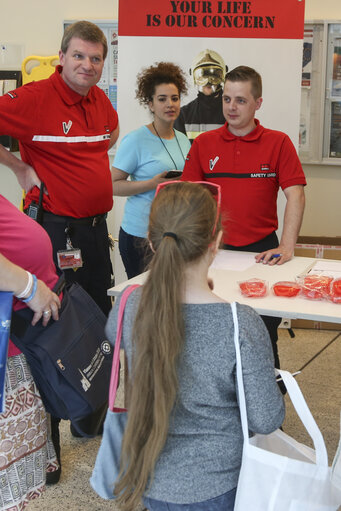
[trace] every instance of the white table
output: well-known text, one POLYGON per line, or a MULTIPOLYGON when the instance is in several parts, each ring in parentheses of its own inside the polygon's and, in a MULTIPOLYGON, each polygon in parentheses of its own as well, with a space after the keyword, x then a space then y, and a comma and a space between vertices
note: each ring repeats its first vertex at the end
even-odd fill
MULTIPOLYGON (((316 263, 317 259, 301 257, 295 257, 290 261, 284 264, 271 266, 260 263, 255 263, 250 267, 243 271, 210 268, 209 275, 214 280, 214 293, 230 302, 235 301, 252 306, 259 314, 294 319, 308 319, 316 321, 326 321, 341 324, 341 304, 335 304, 325 301, 315 301, 297 297, 293 298, 286 298, 274 296, 270 290, 265 298, 246 298, 240 293, 238 282, 252 278, 258 278, 266 280, 270 288, 275 283, 282 280, 294 281, 298 276, 306 273, 316 263)), ((144 273, 134 278, 126 281, 108 290, 108 295, 117 296, 128 284, 143 284, 148 273, 144 273)), ((235 258, 237 252, 225 251, 227 257, 235 258)), ((243 257, 244 252, 239 253, 243 257)))

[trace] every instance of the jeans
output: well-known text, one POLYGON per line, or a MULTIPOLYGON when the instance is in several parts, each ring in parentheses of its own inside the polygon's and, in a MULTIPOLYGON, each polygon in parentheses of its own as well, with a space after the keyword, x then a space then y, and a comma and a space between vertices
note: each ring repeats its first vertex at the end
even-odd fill
POLYGON ((236 487, 228 492, 222 495, 205 501, 193 503, 185 504, 178 504, 165 502, 152 499, 144 497, 143 501, 145 505, 149 511, 205 511, 233 511, 234 507, 235 500, 236 494, 236 487))
POLYGON ((119 238, 119 249, 128 279, 130 279, 146 271, 148 265, 151 259, 153 254, 145 238, 138 237, 128 234, 120 227, 119 238))

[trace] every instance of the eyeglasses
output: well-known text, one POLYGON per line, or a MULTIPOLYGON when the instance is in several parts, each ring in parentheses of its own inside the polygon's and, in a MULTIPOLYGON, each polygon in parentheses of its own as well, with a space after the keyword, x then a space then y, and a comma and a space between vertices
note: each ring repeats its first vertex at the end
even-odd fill
MULTIPOLYGON (((211 194, 217 202, 217 208, 215 221, 212 233, 213 237, 215 235, 216 229, 221 208, 221 186, 211 182, 207 181, 191 181, 191 183, 199 184, 206 188, 211 194)), ((169 181, 166 181, 158 185, 156 189, 155 198, 160 191, 160 190, 171 184, 179 183, 179 181, 173 180, 169 181)))

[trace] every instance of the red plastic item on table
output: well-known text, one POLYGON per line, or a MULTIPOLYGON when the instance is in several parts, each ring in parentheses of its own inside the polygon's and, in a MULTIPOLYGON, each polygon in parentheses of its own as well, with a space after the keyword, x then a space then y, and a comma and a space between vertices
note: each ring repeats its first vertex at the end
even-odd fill
POLYGON ((280 281, 276 283, 275 283, 272 288, 274 293, 276 296, 287 297, 293 297, 297 296, 300 292, 301 291, 301 287, 299 283, 288 281, 280 281))
POLYGON ((312 299, 316 300, 325 298, 329 296, 330 290, 330 285, 333 279, 332 277, 321 275, 305 275, 302 286, 302 292, 306 298, 312 299))
POLYGON ((330 290, 329 297, 332 302, 341 304, 341 278, 338 278, 333 280, 330 286, 330 290))
POLYGON ((239 281, 239 286, 242 294, 247 297, 252 297, 256 298, 263 297, 267 294, 267 286, 266 281, 259 279, 254 278, 256 279, 250 279, 246 281, 240 282, 239 281))

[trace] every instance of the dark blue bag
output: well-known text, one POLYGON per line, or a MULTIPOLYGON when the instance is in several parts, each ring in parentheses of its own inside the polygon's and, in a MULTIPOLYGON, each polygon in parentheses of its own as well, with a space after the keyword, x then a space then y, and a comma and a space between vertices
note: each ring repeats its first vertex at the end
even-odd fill
POLYGON ((7 357, 9 336, 11 319, 13 296, 12 292, 0 292, 0 413, 4 413, 5 403, 5 380, 7 357))
MULTIPOLYGON (((82 419, 92 414, 96 423, 100 426, 101 420, 105 415, 112 359, 112 349, 105 336, 106 317, 98 306, 82 287, 75 283, 64 289, 59 321, 50 320, 47 326, 43 327, 41 322, 34 326, 30 324, 34 313, 26 308, 13 314, 12 322, 11 339, 24 354, 26 358, 46 409, 53 416, 71 420, 74 426, 82 436, 94 436, 98 431, 83 431, 82 419)), ((86 426, 91 428, 91 420, 85 420, 86 426)))

